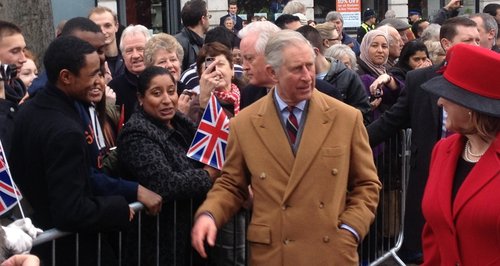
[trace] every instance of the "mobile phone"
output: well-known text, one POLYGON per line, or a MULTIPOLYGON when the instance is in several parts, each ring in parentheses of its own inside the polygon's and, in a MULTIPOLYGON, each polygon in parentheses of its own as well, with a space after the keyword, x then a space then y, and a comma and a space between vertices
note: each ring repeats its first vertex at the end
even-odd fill
MULTIPOLYGON (((206 57, 205 62, 205 68, 207 69, 215 60, 215 58, 213 57, 206 57)), ((215 67, 214 67, 211 72, 215 71, 215 67)))
POLYGON ((375 91, 374 95, 373 96, 374 98, 378 98, 382 97, 382 90, 379 88, 378 87, 375 91))
POLYGON ((464 4, 464 0, 460 0, 460 5, 463 6, 464 4))

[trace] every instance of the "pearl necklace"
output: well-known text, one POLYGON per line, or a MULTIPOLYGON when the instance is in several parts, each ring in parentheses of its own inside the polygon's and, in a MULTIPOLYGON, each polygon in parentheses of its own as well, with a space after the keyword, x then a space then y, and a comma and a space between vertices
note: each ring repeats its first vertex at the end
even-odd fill
POLYGON ((485 151, 479 154, 475 154, 471 152, 471 147, 470 140, 467 140, 466 144, 465 145, 464 159, 469 162, 474 163, 478 162, 480 159, 483 154, 484 156, 485 151), (469 155, 475 157, 477 157, 478 158, 474 160, 469 157, 469 155))

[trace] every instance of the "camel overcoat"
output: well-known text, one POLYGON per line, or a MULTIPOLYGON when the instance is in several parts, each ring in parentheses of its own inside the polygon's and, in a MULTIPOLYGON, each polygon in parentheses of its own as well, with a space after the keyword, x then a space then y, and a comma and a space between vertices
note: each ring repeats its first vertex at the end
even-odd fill
POLYGON ((361 113, 357 110, 315 89, 309 102, 302 134, 296 155, 294 155, 278 113, 272 91, 260 100, 241 111, 231 122, 226 158, 221 177, 217 180, 197 214, 208 211, 213 215, 218 229, 237 211, 248 196, 247 186, 251 184, 254 195, 252 216, 246 237, 250 244, 250 265, 358 265, 357 242, 353 234, 339 227, 343 223, 353 228, 361 238, 365 236, 374 217, 378 202, 381 185, 378 178, 361 113))

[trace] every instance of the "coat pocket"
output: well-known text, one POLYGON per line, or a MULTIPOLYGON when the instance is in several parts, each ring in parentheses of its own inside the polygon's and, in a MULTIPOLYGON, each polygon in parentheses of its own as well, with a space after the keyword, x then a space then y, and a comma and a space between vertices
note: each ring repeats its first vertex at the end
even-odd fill
POLYGON ((247 235, 247 240, 250 242, 262 244, 271 244, 271 232, 270 227, 266 225, 254 224, 250 224, 248 228, 247 235))
POLYGON ((335 157, 340 156, 344 154, 345 147, 343 146, 336 146, 332 147, 327 147, 321 148, 321 155, 325 157, 335 157))

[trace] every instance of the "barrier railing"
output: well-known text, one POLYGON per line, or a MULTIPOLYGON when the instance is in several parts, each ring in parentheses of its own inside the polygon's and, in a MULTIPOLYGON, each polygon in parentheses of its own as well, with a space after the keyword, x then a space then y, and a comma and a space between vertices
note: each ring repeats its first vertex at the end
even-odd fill
MULTIPOLYGON (((379 176, 383 184, 376 220, 373 224, 368 235, 360 246, 359 250, 360 264, 365 265, 378 265, 392 257, 397 262, 401 265, 405 265, 396 253, 400 249, 404 234, 404 223, 405 201, 408 177, 410 150, 411 129, 405 131, 385 143, 385 144, 374 149, 379 176)), ((224 237, 227 242, 223 243, 218 247, 223 253, 213 249, 209 253, 209 260, 201 260, 192 249, 188 252, 190 256, 186 265, 220 265, 221 255, 226 263, 230 260, 232 265, 248 265, 248 247, 246 240, 245 228, 249 221, 249 213, 242 210, 227 229, 218 232, 226 231, 229 235, 222 236, 218 234, 218 241, 224 237)), ((146 240, 153 242, 156 247, 153 258, 143 255, 143 216, 142 211, 144 207, 141 203, 136 202, 129 205, 136 213, 137 232, 132 232, 138 236, 135 244, 124 249, 131 232, 119 233, 114 246, 118 259, 118 265, 146 265, 143 261, 154 261, 153 265, 161 265, 161 251, 160 244, 167 240, 160 238, 160 217, 156 216, 156 238, 146 240), (129 259, 132 252, 132 255, 133 259, 129 259)), ((52 265, 56 265, 56 240, 74 234, 54 229, 50 229, 38 236, 33 243, 34 247, 51 242, 52 265)), ((175 220, 170 232, 174 235, 173 252, 173 265, 177 265, 180 258, 176 257, 177 242, 175 244, 175 237, 178 224, 175 220)), ((103 264, 101 258, 101 234, 98 234, 97 245, 97 265, 103 264)), ((79 257, 78 234, 76 234, 75 246, 76 252, 75 265, 79 264, 79 257)), ((177 204, 173 203, 174 216, 177 220, 177 204)), ((191 201, 191 212, 195 211, 191 201)), ((188 223, 192 226, 192 217, 188 223)), ((63 265, 71 265, 66 261, 63 265)))

